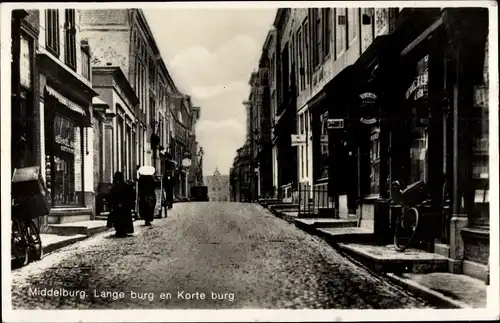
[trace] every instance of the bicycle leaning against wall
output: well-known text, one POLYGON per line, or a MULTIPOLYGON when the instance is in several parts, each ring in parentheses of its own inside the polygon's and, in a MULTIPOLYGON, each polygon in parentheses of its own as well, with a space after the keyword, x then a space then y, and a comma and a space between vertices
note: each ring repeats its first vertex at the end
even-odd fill
POLYGON ((427 197, 427 187, 426 183, 419 181, 407 186, 405 189, 401 189, 399 181, 392 182, 391 194, 391 198, 393 206, 401 206, 401 211, 398 215, 394 224, 394 246, 397 251, 402 252, 406 250, 410 246, 419 230, 419 225, 420 215, 418 209, 418 205, 424 201, 427 197))
POLYGON ((48 213, 48 205, 45 197, 46 189, 43 180, 40 175, 40 168, 38 166, 15 169, 12 178, 12 192, 11 215, 12 228, 11 235, 11 256, 14 262, 14 266, 22 266, 26 265, 31 261, 42 259, 42 243, 40 235, 40 229, 35 220, 48 213))

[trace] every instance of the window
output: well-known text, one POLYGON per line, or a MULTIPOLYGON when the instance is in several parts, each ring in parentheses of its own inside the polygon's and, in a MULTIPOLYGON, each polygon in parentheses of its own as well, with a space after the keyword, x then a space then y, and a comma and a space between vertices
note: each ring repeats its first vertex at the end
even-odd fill
POLYGON ((275 54, 274 52, 271 58, 270 69, 271 75, 271 79, 273 83, 276 78, 276 74, 275 76, 276 70, 276 61, 275 54))
POLYGON ((50 51, 54 55, 58 57, 60 52, 59 29, 59 13, 58 9, 50 9, 46 11, 46 49, 50 51))
POLYGON ((314 18, 315 24, 314 29, 314 48, 313 65, 315 68, 321 63, 320 60, 320 49, 322 49, 322 17, 319 13, 319 9, 314 9, 314 18))
POLYGON ((299 87, 300 91, 305 89, 305 79, 304 58, 304 41, 302 31, 300 27, 299 28, 298 32, 297 30, 298 50, 298 58, 297 63, 299 75, 298 79, 299 87))
POLYGON ((141 111, 145 112, 146 100, 146 93, 145 74, 145 70, 144 66, 141 61, 137 59, 136 61, 137 65, 137 95, 140 101, 140 107, 141 111))
POLYGON ((348 8, 348 18, 347 22, 348 32, 348 43, 351 44, 356 38, 358 33, 359 23, 358 9, 354 8, 348 8))
POLYGON ((65 9, 65 22, 64 26, 65 34, 65 62, 71 69, 76 70, 76 25, 75 20, 76 20, 75 16, 76 12, 75 9, 65 9))
POLYGON ((82 168, 83 146, 84 142, 83 129, 72 120, 57 113, 51 123, 47 121, 46 152, 46 177, 50 183, 50 195, 49 199, 52 206, 71 205, 84 205, 82 168))
POLYGON ((323 9, 323 14, 324 34, 323 41, 324 49, 323 47, 324 57, 326 57, 330 54, 331 50, 330 48, 331 44, 332 30, 332 16, 331 12, 332 12, 331 8, 327 8, 323 9))
POLYGON ((335 21, 336 27, 336 54, 338 58, 342 53, 343 53, 346 48, 346 26, 345 22, 346 18, 346 9, 344 8, 337 8, 336 11, 336 17, 335 21))
POLYGON ((151 59, 149 61, 149 80, 151 88, 152 89, 154 89, 155 83, 156 74, 155 71, 155 66, 154 61, 155 60, 151 59))
POLYGON ((370 149, 370 163, 371 167, 370 172, 370 195, 374 195, 380 193, 380 143, 379 135, 380 131, 380 127, 373 127, 371 132, 371 136, 370 138, 371 142, 370 149))
POLYGON ((320 179, 327 178, 328 176, 328 133, 327 126, 328 112, 326 112, 321 115, 320 120, 321 129, 320 136, 320 164, 319 177, 320 179))
MULTIPOLYGON (((309 140, 309 111, 306 111, 304 114, 304 119, 306 138, 306 142, 310 141, 309 140)), ((306 177, 308 177, 308 173, 309 167, 308 169, 309 164, 308 159, 309 161, 309 157, 308 155, 309 153, 307 149, 306 150, 306 166, 305 164, 306 170, 306 177)))
POLYGON ((155 100, 152 98, 154 97, 150 97, 149 104, 149 117, 150 125, 153 129, 154 132, 155 130, 155 123, 156 119, 155 112, 155 100))
POLYGON ((90 57, 88 51, 88 49, 82 48, 81 51, 81 58, 82 56, 81 62, 82 74, 87 80, 91 80, 91 74, 90 57))
POLYGON ((304 47, 303 64, 304 68, 305 80, 306 84, 309 84, 309 55, 310 34, 309 33, 309 23, 307 19, 306 19, 303 24, 304 40, 304 47))
POLYGON ((21 35, 20 54, 20 81, 21 85, 31 90, 32 82, 32 48, 29 40, 23 35, 21 35))

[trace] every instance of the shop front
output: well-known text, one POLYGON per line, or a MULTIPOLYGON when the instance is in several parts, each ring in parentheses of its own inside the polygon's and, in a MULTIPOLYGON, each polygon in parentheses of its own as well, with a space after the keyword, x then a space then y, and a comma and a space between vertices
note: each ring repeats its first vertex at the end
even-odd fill
MULTIPOLYGON (((94 214, 94 182, 92 111, 92 98, 98 95, 92 88, 89 80, 84 80, 78 75, 72 71, 67 70, 46 53, 38 54, 40 70, 40 108, 43 133, 40 139, 42 165, 42 172, 45 178, 48 191, 47 195, 50 211, 48 218, 44 221, 44 225, 79 221, 92 219, 94 214)), ((49 228, 42 226, 42 230, 49 228)))
MULTIPOLYGON (((363 218, 372 211, 375 221, 375 234, 383 244, 392 241, 392 233, 387 229, 400 211, 400 207, 390 202, 392 185, 396 180, 402 188, 420 182, 425 184, 427 196, 415 206, 420 212, 419 231, 412 247, 442 254, 450 259, 450 271, 475 271, 475 276, 485 279, 488 261, 488 172, 487 128, 488 120, 486 96, 487 90, 487 11, 480 9, 436 9, 423 17, 417 11, 400 17, 395 32, 389 36, 387 45, 373 52, 373 59, 369 59, 370 48, 358 59, 357 114, 350 114, 360 121, 357 127, 351 124, 351 128, 357 135, 357 142, 360 152, 359 165, 361 212, 363 218), (370 198, 374 200, 372 210, 368 208, 370 198)), ((370 47, 376 48, 379 36, 370 47)))

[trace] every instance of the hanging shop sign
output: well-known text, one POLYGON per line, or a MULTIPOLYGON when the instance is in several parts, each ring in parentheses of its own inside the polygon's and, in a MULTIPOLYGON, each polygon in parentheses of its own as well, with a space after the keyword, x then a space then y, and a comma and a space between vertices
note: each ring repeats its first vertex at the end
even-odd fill
POLYGON ((428 63, 429 56, 428 54, 417 63, 417 75, 414 80, 410 86, 407 90, 405 95, 407 100, 411 99, 416 100, 424 98, 427 98, 428 94, 428 63))
POLYGON ((344 127, 344 119, 327 119, 327 129, 343 129, 344 127))
POLYGON ((306 143, 306 137, 307 136, 303 135, 292 134, 291 137, 291 146, 296 146, 305 145, 306 143))
POLYGON ((360 122, 367 125, 371 125, 377 123, 377 115, 378 113, 376 108, 377 98, 378 98, 376 94, 370 92, 366 92, 359 95, 360 100, 360 107, 362 115, 360 122))

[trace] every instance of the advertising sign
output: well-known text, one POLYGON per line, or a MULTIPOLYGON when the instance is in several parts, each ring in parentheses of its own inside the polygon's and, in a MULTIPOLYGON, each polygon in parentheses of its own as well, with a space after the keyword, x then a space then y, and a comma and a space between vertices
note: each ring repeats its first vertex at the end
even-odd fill
POLYGON ((306 137, 307 136, 303 135, 292 134, 291 137, 291 144, 292 146, 296 146, 305 145, 306 143, 306 137))
POLYGON ((373 93, 369 92, 365 92, 359 96, 360 100, 360 106, 362 113, 362 117, 360 118, 360 122, 367 125, 371 125, 377 123, 377 117, 378 111, 377 113, 376 105, 377 95, 373 93))
POLYGON ((328 119, 327 122, 327 128, 330 129, 343 129, 344 127, 344 119, 328 119))

